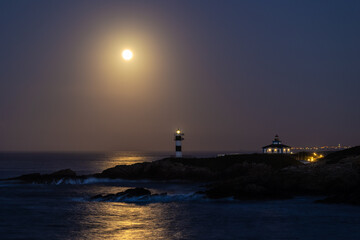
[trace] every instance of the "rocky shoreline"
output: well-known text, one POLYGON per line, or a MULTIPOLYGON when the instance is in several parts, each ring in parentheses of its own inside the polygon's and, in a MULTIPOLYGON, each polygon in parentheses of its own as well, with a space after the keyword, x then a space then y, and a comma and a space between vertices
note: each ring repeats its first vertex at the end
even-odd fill
MULTIPOLYGON (((356 147, 330 154, 316 163, 304 164, 296 160, 290 155, 277 155, 255 154, 234 155, 211 158, 184 158, 180 159, 168 158, 152 162, 147 162, 130 165, 120 165, 105 170, 101 173, 83 176, 77 176, 75 172, 69 169, 62 170, 51 174, 30 174, 8 179, 26 183, 38 183, 47 184, 62 180, 81 180, 89 178, 110 179, 124 179, 137 180, 142 179, 167 181, 172 180, 182 180, 206 184, 206 190, 198 193, 212 199, 226 198, 230 197, 241 200, 258 200, 285 199, 301 195, 317 195, 327 196, 327 198, 317 202, 324 203, 340 203, 360 205, 360 147, 356 147)), ((118 193, 121 197, 124 193, 118 193)))

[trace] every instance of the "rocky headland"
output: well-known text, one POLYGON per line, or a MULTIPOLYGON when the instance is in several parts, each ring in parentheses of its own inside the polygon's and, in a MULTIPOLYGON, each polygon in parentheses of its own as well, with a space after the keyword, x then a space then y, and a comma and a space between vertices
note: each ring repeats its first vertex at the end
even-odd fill
MULTIPOLYGON (((290 155, 245 154, 241 155, 233 155, 211 158, 168 158, 152 162, 147 162, 130 165, 119 165, 94 175, 78 176, 70 169, 63 170, 50 174, 30 174, 10 179, 28 183, 49 183, 66 180, 80 180, 90 178, 123 179, 129 179, 133 180, 144 179, 165 181, 170 180, 182 180, 205 184, 207 189, 197 193, 213 199, 232 197, 236 199, 249 200, 284 199, 299 195, 311 195, 328 196, 319 202, 326 203, 335 203, 360 204, 360 146, 329 154, 324 158, 315 163, 305 164, 297 160, 290 155)), ((124 196, 124 192, 118 196, 124 196)), ((98 197, 107 198, 99 195, 98 197)))

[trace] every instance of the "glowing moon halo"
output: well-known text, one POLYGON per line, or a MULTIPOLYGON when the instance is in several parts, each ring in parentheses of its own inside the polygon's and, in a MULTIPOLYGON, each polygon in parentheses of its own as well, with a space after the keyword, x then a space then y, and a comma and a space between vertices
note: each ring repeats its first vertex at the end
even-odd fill
POLYGON ((125 49, 124 51, 123 49, 122 55, 123 59, 127 61, 131 60, 133 58, 133 54, 131 50, 127 49, 125 49))

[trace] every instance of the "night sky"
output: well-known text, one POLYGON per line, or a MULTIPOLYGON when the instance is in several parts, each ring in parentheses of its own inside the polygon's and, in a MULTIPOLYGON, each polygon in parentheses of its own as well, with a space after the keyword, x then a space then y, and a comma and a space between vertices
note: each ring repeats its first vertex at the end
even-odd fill
POLYGON ((292 146, 331 145, 341 144, 354 146, 360 143, 360 1, 267 1, 88 1, 0 1, 0 151, 27 151, 174 150, 173 133, 179 127, 185 131, 184 151, 207 150, 258 150, 271 142, 275 134, 279 134, 285 144, 292 146), (121 51, 129 47, 134 53, 134 60, 127 62, 121 60, 121 51))

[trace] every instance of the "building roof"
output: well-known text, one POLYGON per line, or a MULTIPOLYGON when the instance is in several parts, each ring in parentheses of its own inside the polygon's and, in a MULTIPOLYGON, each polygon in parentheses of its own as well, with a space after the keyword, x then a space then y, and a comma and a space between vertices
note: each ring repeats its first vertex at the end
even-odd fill
POLYGON ((292 147, 282 144, 270 144, 272 145, 268 145, 261 148, 290 148, 292 147))

